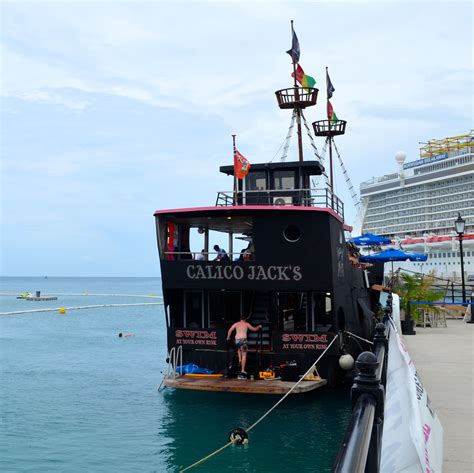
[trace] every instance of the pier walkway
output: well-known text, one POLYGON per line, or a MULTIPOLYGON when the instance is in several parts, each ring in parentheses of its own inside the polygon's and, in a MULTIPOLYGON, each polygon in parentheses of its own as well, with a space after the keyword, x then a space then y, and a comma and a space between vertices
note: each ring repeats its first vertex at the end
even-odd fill
POLYGON ((474 324, 467 324, 458 319, 448 319, 446 328, 428 328, 416 327, 416 335, 412 336, 405 335, 404 340, 442 425, 444 432, 444 456, 443 473, 474 473, 474 324))

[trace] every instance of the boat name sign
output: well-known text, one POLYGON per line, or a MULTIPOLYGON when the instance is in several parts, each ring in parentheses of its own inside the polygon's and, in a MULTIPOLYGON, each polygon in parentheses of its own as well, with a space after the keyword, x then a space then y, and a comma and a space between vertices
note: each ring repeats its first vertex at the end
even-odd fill
POLYGON ((301 266, 294 266, 290 265, 284 266, 279 266, 273 265, 266 267, 259 265, 252 265, 245 267, 238 265, 204 265, 192 264, 187 267, 186 274, 189 279, 196 279, 205 280, 209 279, 224 280, 241 280, 245 279, 250 280, 295 281, 300 281, 302 278, 301 266))

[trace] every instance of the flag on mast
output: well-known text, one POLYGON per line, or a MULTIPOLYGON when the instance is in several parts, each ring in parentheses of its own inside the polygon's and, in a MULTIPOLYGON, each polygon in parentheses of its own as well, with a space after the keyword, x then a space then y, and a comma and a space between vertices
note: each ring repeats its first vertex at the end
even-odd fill
POLYGON ((327 98, 330 99, 333 95, 333 91, 334 93, 335 89, 331 81, 328 73, 328 69, 326 67, 326 73, 327 91, 327 98))
POLYGON ((293 31, 292 40, 292 46, 290 50, 286 51, 292 58, 293 65, 294 64, 298 64, 300 56, 300 47, 298 39, 292 25, 292 33, 293 31))
POLYGON ((338 121, 338 119, 333 109, 331 102, 328 99, 327 104, 327 113, 328 119, 332 122, 338 121))
POLYGON ((234 176, 238 179, 243 179, 248 173, 250 169, 250 164, 248 160, 234 147, 234 176))
POLYGON ((304 71, 300 65, 301 64, 297 64, 296 72, 291 74, 292 77, 296 77, 296 79, 302 86, 304 88, 307 90, 310 88, 313 88, 316 83, 316 80, 312 77, 308 75, 305 74, 304 71))

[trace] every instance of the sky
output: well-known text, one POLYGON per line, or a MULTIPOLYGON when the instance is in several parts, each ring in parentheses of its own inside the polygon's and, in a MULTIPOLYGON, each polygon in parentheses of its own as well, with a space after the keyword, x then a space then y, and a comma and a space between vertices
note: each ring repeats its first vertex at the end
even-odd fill
MULTIPOLYGON (((294 21, 301 48, 300 66, 316 79, 320 94, 317 105, 304 111, 309 122, 325 118, 325 69, 327 65, 335 91, 332 102, 338 118, 348 120, 346 134, 335 141, 356 190, 367 179, 396 171, 395 152, 405 150, 408 161, 418 159, 420 141, 468 133, 472 126, 472 68, 473 14, 471 2, 429 2, 412 0, 408 2, 270 2, 59 2, 1 2, 1 275, 11 276, 160 276, 153 212, 158 209, 214 205, 217 191, 232 190, 232 179, 219 172, 219 166, 232 164, 232 134, 237 134, 237 148, 253 163, 279 160, 292 113, 278 109, 273 91, 291 86, 291 58, 284 52, 291 47, 290 19, 294 21)), ((335 168, 336 192, 346 203, 346 222, 353 223, 356 213, 339 167, 335 168)), ((297 159, 296 136, 291 141, 288 160, 297 159)), ((305 135, 305 158, 313 157, 305 135)), ((324 143, 317 137, 316 144, 321 152, 324 143)))

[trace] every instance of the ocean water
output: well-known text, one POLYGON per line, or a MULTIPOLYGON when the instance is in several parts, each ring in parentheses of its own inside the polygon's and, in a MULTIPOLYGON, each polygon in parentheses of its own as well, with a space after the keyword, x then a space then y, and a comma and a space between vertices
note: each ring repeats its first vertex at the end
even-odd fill
MULTIPOLYGON (((225 444, 230 430, 251 425, 277 401, 279 397, 167 390, 158 393, 157 388, 166 369, 166 339, 163 307, 159 305, 144 305, 71 310, 62 315, 58 311, 0 316, 0 392, 1 414, 0 447, 0 472, 176 472, 225 444), (118 338, 118 332, 133 333, 132 337, 118 338)), ((349 394, 345 391, 331 391, 324 388, 304 395, 291 396, 250 433, 248 446, 233 446, 191 471, 204 472, 240 471, 253 472, 305 471, 318 472, 329 471, 343 436, 350 414, 349 394)), ((107 304, 127 304, 159 302, 159 298, 138 297, 151 294, 162 295, 159 278, 1 278, 0 313, 41 308, 52 308, 107 304), (58 294, 58 301, 34 302, 16 299, 15 294, 37 290, 58 294)))

